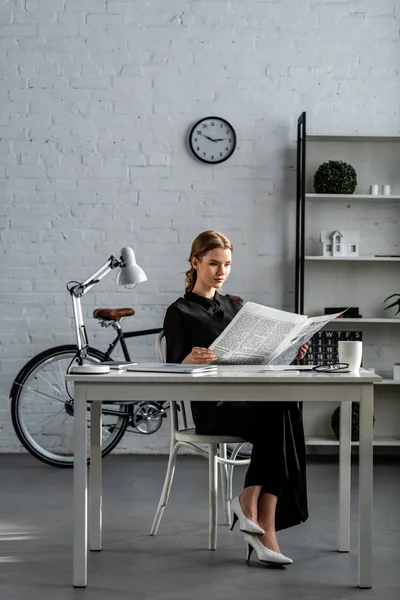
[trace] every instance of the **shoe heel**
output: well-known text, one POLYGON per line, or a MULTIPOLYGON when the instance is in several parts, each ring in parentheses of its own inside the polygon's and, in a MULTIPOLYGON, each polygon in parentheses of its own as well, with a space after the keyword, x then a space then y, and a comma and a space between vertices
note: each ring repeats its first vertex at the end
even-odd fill
POLYGON ((249 562, 250 560, 251 555, 254 549, 251 545, 247 543, 246 545, 247 549, 246 562, 249 562))
POLYGON ((235 525, 238 520, 238 517, 236 513, 233 513, 232 516, 232 524, 230 528, 231 532, 232 531, 235 525))

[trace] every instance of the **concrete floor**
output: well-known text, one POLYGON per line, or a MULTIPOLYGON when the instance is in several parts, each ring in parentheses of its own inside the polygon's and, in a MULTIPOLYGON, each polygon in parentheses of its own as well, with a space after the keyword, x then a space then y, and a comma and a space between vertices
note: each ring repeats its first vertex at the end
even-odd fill
MULTIPOLYGON (((0 455, 1 506, 0 525, 0 600, 112 600, 116 599, 189 600, 258 600, 262 598, 308 600, 345 600, 349 599, 396 600, 400 597, 400 461, 378 458, 375 463, 374 548, 374 586, 372 590, 360 590, 356 587, 357 579, 357 468, 353 468, 354 478, 352 541, 350 554, 335 553, 337 482, 337 465, 332 459, 310 458, 308 467, 310 518, 307 523, 278 534, 282 551, 294 560, 294 564, 286 569, 274 569, 261 564, 254 558, 247 566, 241 532, 220 526, 217 552, 208 552, 207 464, 202 458, 179 456, 170 504, 167 508, 157 538, 148 535, 163 480, 166 457, 114 455, 104 459, 104 551, 89 554, 88 585, 87 589, 73 589, 72 581, 72 471, 48 467, 25 455, 0 455)), ((237 468, 234 488, 239 491, 244 472, 237 468)))

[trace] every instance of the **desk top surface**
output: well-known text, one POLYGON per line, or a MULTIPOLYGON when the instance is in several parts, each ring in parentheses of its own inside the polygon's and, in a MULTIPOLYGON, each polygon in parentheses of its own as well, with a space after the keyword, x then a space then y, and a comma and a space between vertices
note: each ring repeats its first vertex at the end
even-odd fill
POLYGON ((347 384, 376 383, 382 380, 380 376, 363 369, 358 372, 342 373, 325 373, 302 371, 301 367, 285 367, 296 371, 269 370, 267 366, 246 366, 236 365, 234 366, 219 366, 217 373, 202 375, 180 374, 119 371, 114 370, 106 374, 71 374, 66 376, 67 381, 109 384, 123 383, 153 384, 174 383, 181 384, 190 382, 192 384, 240 383, 254 384, 261 383, 265 384, 284 383, 301 385, 306 383, 339 384, 347 384))

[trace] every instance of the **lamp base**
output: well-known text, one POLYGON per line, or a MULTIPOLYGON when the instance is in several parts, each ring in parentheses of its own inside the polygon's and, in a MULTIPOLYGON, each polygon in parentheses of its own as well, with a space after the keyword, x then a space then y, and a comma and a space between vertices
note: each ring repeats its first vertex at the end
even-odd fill
POLYGON ((88 375, 92 374, 97 375, 110 373, 110 367, 107 365, 103 365, 101 363, 97 364, 91 364, 75 365, 70 368, 69 373, 72 374, 82 374, 88 375))

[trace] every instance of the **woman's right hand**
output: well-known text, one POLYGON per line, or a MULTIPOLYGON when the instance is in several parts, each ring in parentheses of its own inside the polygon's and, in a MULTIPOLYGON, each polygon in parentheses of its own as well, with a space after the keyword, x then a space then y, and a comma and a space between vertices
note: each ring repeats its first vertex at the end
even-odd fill
POLYGON ((198 347, 194 347, 191 352, 182 362, 184 364, 205 364, 214 361, 216 357, 215 353, 211 350, 207 348, 198 347))

